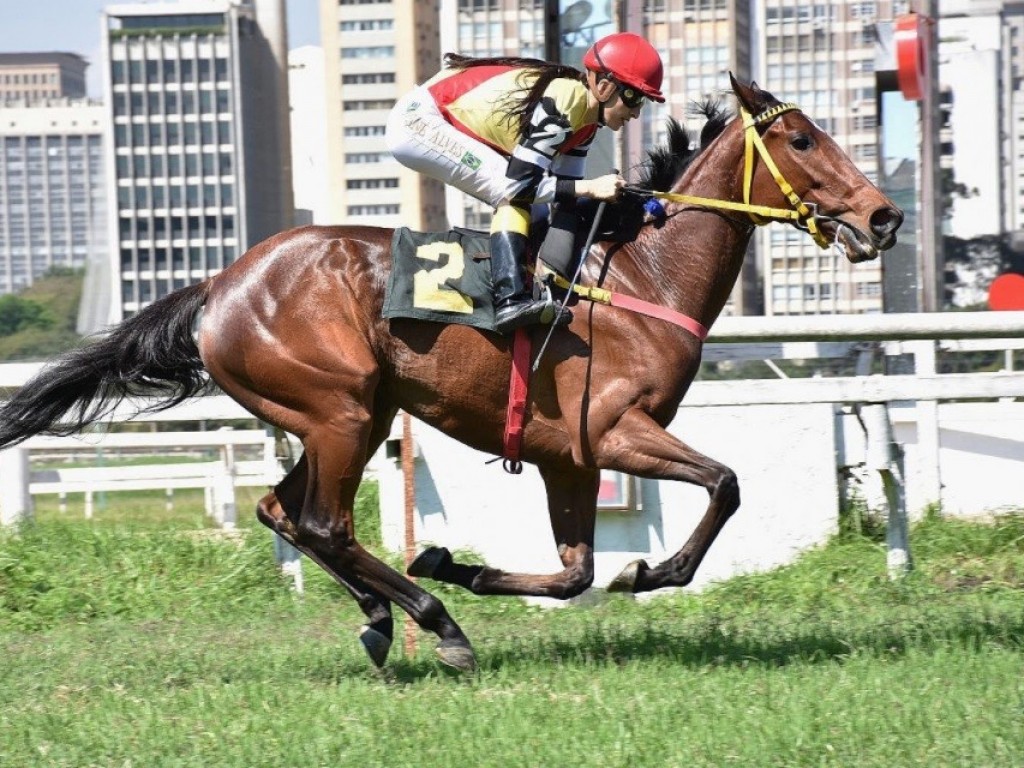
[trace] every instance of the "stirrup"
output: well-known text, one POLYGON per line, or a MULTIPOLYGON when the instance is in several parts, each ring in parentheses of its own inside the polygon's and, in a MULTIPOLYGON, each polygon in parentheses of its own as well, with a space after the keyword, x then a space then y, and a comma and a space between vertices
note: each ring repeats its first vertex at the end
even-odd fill
POLYGON ((566 325, 570 323, 572 319, 571 313, 554 302, 550 297, 546 300, 542 299, 529 299, 502 307, 495 311, 494 320, 494 330, 503 335, 517 328, 530 325, 541 324, 566 325))

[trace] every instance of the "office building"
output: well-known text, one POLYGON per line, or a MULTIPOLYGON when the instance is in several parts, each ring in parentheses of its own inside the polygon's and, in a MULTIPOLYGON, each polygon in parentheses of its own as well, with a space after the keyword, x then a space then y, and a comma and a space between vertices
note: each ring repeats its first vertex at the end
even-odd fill
MULTIPOLYGON (((838 2, 799 3, 788 0, 766 0, 761 6, 763 35, 760 68, 764 86, 783 100, 794 101, 839 143, 863 172, 875 183, 880 182, 882 167, 878 152, 878 117, 874 69, 877 20, 893 18, 894 4, 891 0, 842 0, 838 2)), ((875 313, 883 310, 881 261, 851 265, 839 249, 820 250, 806 234, 789 226, 774 224, 757 232, 763 275, 766 315, 854 313, 875 313)))
POLYGON ((109 144, 110 177, 117 214, 111 217, 111 240, 117 243, 114 285, 118 313, 128 315, 170 291, 215 275, 255 243, 292 225, 291 177, 287 135, 287 88, 280 0, 264 0, 260 10, 251 3, 222 0, 185 0, 181 2, 108 6, 103 14, 105 82, 112 125, 109 144))
POLYGON ((84 58, 75 53, 57 52, 28 52, 24 53, 0 53, 0 103, 13 102, 29 103, 40 100, 66 98, 78 99, 86 97, 85 69, 88 65, 84 58))
POLYGON ((19 291, 54 266, 78 267, 107 258, 107 206, 103 144, 105 116, 103 107, 95 101, 48 98, 31 106, 13 106, 14 102, 0 108, 0 251, 0 294, 19 291))
POLYGON ((329 185, 331 190, 331 217, 334 223, 391 226, 406 225, 421 229, 441 229, 446 226, 444 185, 402 167, 390 154, 384 142, 384 128, 389 113, 399 95, 431 76, 439 66, 437 0, 321 0, 321 34, 324 50, 330 53, 324 62, 327 99, 329 185))

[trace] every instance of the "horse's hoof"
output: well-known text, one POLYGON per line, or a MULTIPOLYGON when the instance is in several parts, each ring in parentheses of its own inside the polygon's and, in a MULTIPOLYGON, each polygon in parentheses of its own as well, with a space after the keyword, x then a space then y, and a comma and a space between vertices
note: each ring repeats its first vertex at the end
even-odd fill
POLYGON ((371 660, 377 668, 381 668, 384 664, 387 658, 392 642, 392 640, 382 633, 367 625, 363 625, 360 630, 359 639, 371 660))
POLYGON ((611 581, 607 587, 607 592, 626 592, 631 593, 635 592, 640 573, 648 569, 647 563, 643 559, 634 561, 629 564, 611 581))
POLYGON ((419 554, 407 568, 407 574, 414 577, 419 577, 432 578, 435 573, 440 566, 446 563, 450 563, 452 559, 450 553, 446 548, 440 547, 429 547, 419 554))
POLYGON ((436 652, 441 662, 446 665, 462 672, 473 672, 476 668, 475 656, 469 644, 453 643, 449 644, 449 641, 444 641, 436 647, 436 652))

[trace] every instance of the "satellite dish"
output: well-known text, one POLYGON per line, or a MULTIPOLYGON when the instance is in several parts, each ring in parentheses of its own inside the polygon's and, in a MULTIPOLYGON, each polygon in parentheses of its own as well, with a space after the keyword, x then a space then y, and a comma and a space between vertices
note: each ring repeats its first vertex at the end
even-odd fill
POLYGON ((577 0, 568 6, 560 18, 560 29, 563 34, 569 34, 578 32, 584 25, 592 13, 592 4, 587 0, 577 0))
POLYGON ((583 28, 591 15, 593 7, 589 0, 577 0, 566 8, 560 17, 560 30, 564 46, 572 46, 577 44, 579 38, 583 37, 583 43, 587 45, 590 41, 589 36, 583 28))

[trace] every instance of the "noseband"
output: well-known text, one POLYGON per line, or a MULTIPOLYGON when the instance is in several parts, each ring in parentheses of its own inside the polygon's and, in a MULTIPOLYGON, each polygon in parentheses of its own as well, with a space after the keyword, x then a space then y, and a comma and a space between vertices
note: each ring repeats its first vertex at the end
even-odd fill
POLYGON ((761 226, 773 221, 789 221, 809 233, 819 247, 828 248, 830 244, 817 225, 817 217, 809 205, 803 202, 778 168, 757 130, 758 126, 769 124, 777 117, 789 111, 800 111, 796 104, 788 102, 779 104, 753 116, 744 108, 740 107, 745 139, 744 164, 743 203, 665 192, 647 191, 643 193, 666 201, 700 206, 709 208, 742 212, 747 214, 756 226, 761 226), (752 204, 750 200, 757 157, 763 162, 778 186, 793 208, 787 209, 752 204))

